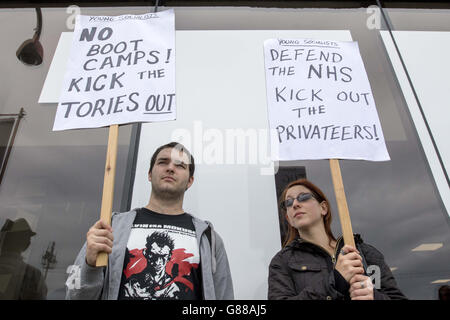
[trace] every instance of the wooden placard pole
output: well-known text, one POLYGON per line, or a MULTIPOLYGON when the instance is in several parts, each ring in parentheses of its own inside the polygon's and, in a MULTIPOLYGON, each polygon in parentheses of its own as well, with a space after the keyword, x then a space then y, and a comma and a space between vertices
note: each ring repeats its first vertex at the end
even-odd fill
MULTIPOLYGON (((111 218, 113 201, 114 191, 114 183, 115 177, 116 165, 118 142, 118 125, 111 125, 109 128, 109 133, 107 151, 105 168, 102 200, 101 211, 100 219, 109 225, 111 224, 111 218)), ((108 254, 104 252, 100 252, 98 256, 96 262, 96 267, 107 266, 108 262, 108 254)))
POLYGON ((355 245, 351 223, 351 221, 344 189, 342 177, 338 159, 330 159, 330 166, 331 172, 336 198, 342 231, 345 244, 355 247, 355 245))

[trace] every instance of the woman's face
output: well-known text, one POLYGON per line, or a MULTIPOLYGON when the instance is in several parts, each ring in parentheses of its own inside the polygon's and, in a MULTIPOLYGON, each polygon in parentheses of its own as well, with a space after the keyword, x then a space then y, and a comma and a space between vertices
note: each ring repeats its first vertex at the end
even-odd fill
POLYGON ((292 205, 286 208, 287 214, 287 218, 291 226, 292 226, 298 230, 300 229, 309 228, 317 224, 323 223, 323 218, 327 213, 328 209, 327 208, 326 202, 319 203, 314 197, 304 201, 299 202, 296 198, 301 194, 312 193, 309 189, 302 185, 297 185, 288 189, 285 200, 294 199, 292 205))

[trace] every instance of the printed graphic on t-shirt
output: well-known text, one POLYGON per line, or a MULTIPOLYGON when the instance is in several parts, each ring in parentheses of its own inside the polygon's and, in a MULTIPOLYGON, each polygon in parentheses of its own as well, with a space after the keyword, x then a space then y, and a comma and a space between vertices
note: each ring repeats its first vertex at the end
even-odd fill
POLYGON ((171 225, 151 224, 134 224, 128 242, 124 268, 121 296, 126 299, 198 299, 199 281, 196 277, 195 273, 200 261, 195 231, 171 225))

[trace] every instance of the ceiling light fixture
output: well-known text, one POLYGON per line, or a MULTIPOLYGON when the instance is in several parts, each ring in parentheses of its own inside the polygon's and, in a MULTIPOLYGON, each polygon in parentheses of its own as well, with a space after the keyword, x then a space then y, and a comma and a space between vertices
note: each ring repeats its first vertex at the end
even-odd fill
POLYGON ((433 251, 438 249, 442 247, 443 247, 443 243, 424 243, 426 244, 422 244, 417 247, 411 250, 414 251, 433 251))
POLYGON ((450 282, 450 279, 441 279, 431 282, 433 284, 440 284, 450 282))

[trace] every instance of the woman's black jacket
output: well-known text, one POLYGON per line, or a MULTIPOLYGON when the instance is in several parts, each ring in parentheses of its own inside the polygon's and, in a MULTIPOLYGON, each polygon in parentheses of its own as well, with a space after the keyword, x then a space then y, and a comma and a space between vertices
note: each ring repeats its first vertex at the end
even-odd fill
MULTIPOLYGON (((269 267, 268 290, 268 299, 316 300, 344 300, 349 299, 349 285, 341 275, 334 269, 335 259, 327 252, 319 246, 301 239, 296 239, 284 248, 273 257, 269 267)), ((374 299, 378 300, 391 299, 407 299, 399 289, 389 267, 385 262, 382 254, 374 247, 364 243, 359 235, 355 235, 355 243, 357 248, 362 255, 365 263, 366 275, 371 276, 366 271, 374 271, 372 278, 374 285, 374 299), (380 277, 378 283, 376 274, 379 270, 380 277)), ((343 246, 342 238, 339 238, 336 246, 335 257, 338 257, 338 253, 343 246)))

